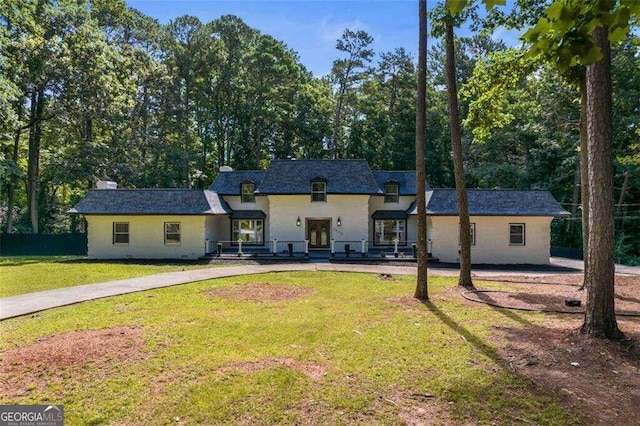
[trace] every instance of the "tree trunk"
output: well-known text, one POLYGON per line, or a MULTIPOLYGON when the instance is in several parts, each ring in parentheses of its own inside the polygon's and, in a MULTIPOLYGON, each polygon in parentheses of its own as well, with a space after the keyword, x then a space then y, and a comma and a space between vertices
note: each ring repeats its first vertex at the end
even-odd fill
POLYGON ((580 169, 581 165, 580 156, 580 150, 578 150, 576 161, 576 165, 574 174, 574 178, 572 195, 571 214, 571 218, 567 222, 567 228, 566 228, 568 237, 565 237, 565 244, 571 246, 574 240, 574 234, 576 225, 574 219, 576 218, 580 201, 580 192, 581 184, 580 186, 581 176, 580 169))
POLYGON ((30 119, 34 124, 30 129, 28 162, 27 189, 29 214, 33 233, 36 234, 39 232, 38 226, 39 222, 38 199, 40 145, 42 133, 42 118, 44 107, 44 93, 43 89, 33 90, 31 98, 31 114, 30 119))
POLYGON ((580 289, 584 289, 587 277, 587 273, 589 261, 588 239, 589 233, 589 196, 588 167, 589 165, 587 155, 588 149, 587 142, 588 138, 587 133, 587 124, 588 120, 587 113, 587 90, 586 81, 583 80, 580 85, 581 101, 580 132, 580 162, 581 194, 582 216, 582 230, 583 252, 584 266, 583 285, 580 289))
POLYGON ((428 300, 428 264, 427 241, 427 225, 425 183, 426 179, 425 172, 425 130, 426 98, 426 62, 427 40, 427 11, 426 0, 419 0, 419 49, 417 83, 416 118, 415 152, 416 180, 417 228, 417 283, 414 297, 421 300, 428 300))
POLYGON ((619 339, 624 336, 617 326, 614 301, 614 286, 615 272, 614 268, 615 250, 614 231, 612 125, 611 72, 610 46, 607 37, 608 27, 597 27, 592 33, 603 54, 603 59, 587 67, 587 157, 588 163, 589 207, 588 263, 585 284, 587 291, 585 318, 581 331, 592 336, 613 339, 619 339))
POLYGON ((189 129, 190 107, 190 84, 187 79, 185 82, 185 94, 184 117, 184 138, 185 136, 184 147, 185 152, 184 155, 184 169, 185 187, 190 189, 191 185, 190 178, 189 161, 190 139, 189 129))
POLYGON ((339 129, 341 122, 341 117, 343 102, 344 89, 341 87, 338 93, 338 97, 334 119, 334 125, 332 143, 332 158, 337 160, 338 156, 338 152, 339 144, 338 139, 339 133, 339 129))
MULTIPOLYGON (((15 189, 17 185, 18 176, 13 172, 10 177, 8 188, 8 202, 6 232, 9 233, 13 233, 13 211, 15 204, 15 189)), ((21 133, 21 129, 17 129, 14 136, 14 143, 12 155, 12 163, 17 167, 19 152, 19 146, 21 133)), ((18 121, 22 120, 23 108, 22 99, 18 103, 17 111, 18 121)))
POLYGON ((451 140, 454 168, 454 173, 458 206, 460 229, 460 272, 458 284, 465 287, 472 287, 471 268, 471 234, 467 195, 463 162, 461 134, 458 107, 455 65, 455 50, 453 34, 453 19, 448 13, 445 19, 446 59, 446 75, 448 106, 450 118, 451 140))
POLYGON ((576 160, 576 167, 574 175, 574 179, 572 197, 571 213, 574 217, 577 215, 578 207, 580 200, 579 201, 580 196, 581 180, 581 163, 580 157, 581 155, 579 151, 576 160))
POLYGON ((623 211, 623 205, 625 196, 628 189, 628 183, 630 174, 628 170, 624 172, 624 179, 619 198, 617 207, 615 212, 619 215, 621 215, 623 211))

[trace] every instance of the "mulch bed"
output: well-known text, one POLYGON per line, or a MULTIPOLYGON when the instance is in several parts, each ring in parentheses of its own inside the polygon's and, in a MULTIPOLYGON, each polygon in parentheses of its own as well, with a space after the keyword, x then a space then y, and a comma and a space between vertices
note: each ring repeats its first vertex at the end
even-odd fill
MULTIPOLYGON (((477 278, 477 280, 502 282, 507 283, 509 288, 502 291, 491 290, 465 293, 465 297, 472 300, 497 306, 515 309, 571 313, 583 313, 586 302, 586 291, 580 289, 582 282, 582 275, 568 275, 534 276, 497 276, 477 278), (581 300, 582 307, 572 307, 564 305, 567 299, 581 300)), ((625 315, 640 315, 640 277, 634 276, 616 276, 616 312, 625 315)))
POLYGON ((299 286, 262 283, 252 283, 250 284, 236 284, 229 286, 211 289, 204 292, 209 296, 238 301, 276 302, 280 301, 293 299, 312 294, 317 291, 312 288, 299 286))
POLYGON ((0 394, 11 397, 28 395, 30 391, 47 387, 66 376, 78 377, 84 372, 89 372, 93 375, 107 376, 116 372, 119 365, 137 359, 145 358, 142 349, 141 327, 118 327, 100 330, 82 330, 46 336, 29 345, 0 352, 0 394))

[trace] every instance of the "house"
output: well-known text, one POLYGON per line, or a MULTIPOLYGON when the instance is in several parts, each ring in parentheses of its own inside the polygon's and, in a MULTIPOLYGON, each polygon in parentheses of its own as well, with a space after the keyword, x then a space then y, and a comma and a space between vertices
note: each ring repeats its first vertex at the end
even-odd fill
MULTIPOLYGON (((236 253, 279 253, 290 250, 297 253, 321 252, 341 254, 348 251, 358 253, 409 252, 416 239, 416 171, 372 171, 365 160, 273 160, 265 171, 236 171, 224 166, 208 190, 170 189, 92 189, 71 212, 84 215, 88 224, 88 254, 90 258, 151 258, 192 259, 221 250, 236 253)), ((512 263, 545 264, 549 263, 551 219, 568 214, 547 191, 499 190, 469 189, 468 194, 472 228, 472 262, 477 263, 507 264, 512 263)), ((444 262, 458 262, 459 244, 456 192, 451 189, 432 189, 427 186, 428 237, 430 255, 444 262)))

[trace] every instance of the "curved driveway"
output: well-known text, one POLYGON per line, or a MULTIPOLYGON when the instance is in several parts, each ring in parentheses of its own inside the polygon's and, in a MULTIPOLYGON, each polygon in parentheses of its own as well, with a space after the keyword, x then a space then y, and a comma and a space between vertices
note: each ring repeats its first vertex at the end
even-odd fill
MULTIPOLYGON (((24 294, 0 299, 0 320, 29 314, 52 308, 69 305, 85 301, 199 281, 243 275, 260 274, 274 272, 307 271, 325 271, 398 274, 403 275, 416 275, 416 266, 402 266, 326 263, 305 263, 298 264, 247 265, 173 272, 100 283, 75 286, 33 293, 24 294)), ((479 277, 489 275, 514 273, 530 275, 546 275, 559 272, 543 272, 474 270, 474 275, 479 277)), ((429 274, 440 276, 458 276, 458 269, 439 269, 429 268, 429 274)), ((640 273, 640 268, 633 268, 639 270, 625 273, 640 273)), ((572 264, 563 266, 577 267, 580 265, 572 264)))

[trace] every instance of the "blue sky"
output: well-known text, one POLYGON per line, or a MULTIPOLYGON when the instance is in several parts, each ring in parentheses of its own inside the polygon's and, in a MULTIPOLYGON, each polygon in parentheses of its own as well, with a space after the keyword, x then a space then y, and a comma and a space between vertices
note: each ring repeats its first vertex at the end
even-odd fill
MULTIPOLYGON (((177 17, 188 14, 196 16, 205 23, 227 14, 237 15, 248 25, 281 41, 300 55, 301 62, 316 76, 327 74, 331 68, 333 60, 339 56, 335 48, 336 41, 347 27, 352 30, 364 30, 374 38, 373 49, 377 54, 402 47, 415 56, 417 49, 417 1, 411 0, 345 0, 339 1, 317 0, 292 0, 286 1, 258 0, 127 0, 128 5, 156 19, 165 24, 177 17)), ((497 33, 496 36, 506 37, 511 45, 514 41, 514 35, 505 33, 497 33)), ((428 4, 436 4, 433 0, 428 4)))

